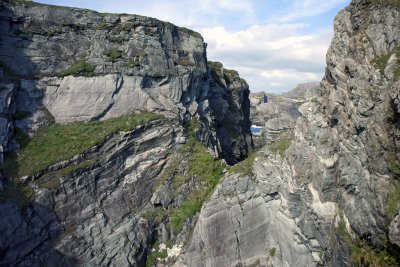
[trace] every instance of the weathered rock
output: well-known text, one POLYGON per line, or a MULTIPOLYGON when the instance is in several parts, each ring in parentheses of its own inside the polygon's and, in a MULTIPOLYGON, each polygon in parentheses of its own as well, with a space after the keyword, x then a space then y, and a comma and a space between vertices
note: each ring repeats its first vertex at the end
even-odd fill
POLYGON ((143 265, 152 243, 155 229, 141 217, 145 207, 150 204, 152 186, 169 156, 176 150, 175 139, 183 135, 183 128, 169 121, 155 121, 146 126, 131 132, 117 134, 95 150, 85 156, 82 161, 96 159, 92 166, 76 171, 59 179, 56 172, 50 172, 40 178, 43 182, 60 179, 59 185, 49 189, 38 189, 35 203, 24 212, 10 204, 4 203, 0 205, 0 209, 11 216, 3 216, 0 224, 1 228, 0 246, 3 251, 0 261, 1 265, 26 266, 39 266, 40 264, 48 266, 72 266, 76 264, 88 266, 122 266, 143 265))
POLYGON ((245 158, 251 143, 250 125, 247 116, 249 109, 248 102, 248 85, 237 74, 217 89, 214 79, 210 75, 203 38, 196 32, 154 19, 135 15, 117 14, 101 14, 93 11, 44 5, 32 2, 14 2, 6 1, 1 3, 0 23, 1 27, 0 59, 6 70, 4 78, 15 82, 18 88, 14 94, 17 110, 28 113, 32 116, 29 121, 18 122, 21 129, 34 128, 41 124, 35 113, 46 108, 58 123, 107 119, 139 111, 154 111, 180 120, 184 124, 193 116, 204 122, 205 127, 201 138, 215 153, 215 157, 222 157, 231 164, 245 158), (227 131, 221 122, 225 118, 235 131, 227 131), (222 116, 220 109, 221 105, 225 107, 222 116), (224 91, 222 96, 218 90, 224 91), (210 135, 205 133, 214 132, 210 135))
POLYGON ((337 15, 335 22, 335 34, 328 52, 326 73, 321 85, 320 97, 308 101, 299 108, 301 115, 297 120, 288 148, 278 137, 276 142, 264 148, 253 166, 254 177, 250 179, 242 175, 226 177, 208 203, 203 207, 190 244, 176 266, 217 266, 254 265, 280 266, 297 265, 314 266, 318 264, 329 266, 373 265, 396 266, 389 258, 380 258, 375 251, 385 250, 394 258, 398 257, 399 248, 398 216, 393 220, 388 211, 388 195, 392 204, 400 201, 397 195, 392 193, 399 180, 399 82, 397 57, 400 37, 399 27, 400 13, 398 9, 385 2, 379 4, 361 0, 355 0, 337 15), (268 262, 266 248, 272 246, 286 249, 278 252, 274 262, 268 262), (286 230, 281 230, 277 225, 284 225, 286 230))

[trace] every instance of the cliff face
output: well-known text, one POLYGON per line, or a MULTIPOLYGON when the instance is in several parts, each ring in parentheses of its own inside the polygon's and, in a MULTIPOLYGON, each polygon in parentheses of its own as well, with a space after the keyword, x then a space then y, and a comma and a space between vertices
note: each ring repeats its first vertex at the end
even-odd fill
POLYGON ((152 247, 157 247, 160 242, 175 244, 174 248, 179 250, 190 235, 191 228, 197 219, 196 213, 218 182, 225 166, 222 159, 231 165, 245 158, 252 144, 249 119, 248 84, 232 70, 221 77, 215 76, 207 62, 204 42, 199 33, 151 18, 122 14, 102 14, 87 10, 42 5, 33 2, 16 0, 0 2, 0 164, 0 212, 7 215, 0 218, 0 266, 143 266, 147 260, 151 262, 152 247), (74 128, 82 134, 90 128, 95 129, 87 139, 70 146, 70 150, 61 150, 69 142, 75 143, 76 136, 65 137, 74 128), (58 153, 48 154, 50 142, 35 140, 51 135, 60 148, 58 153), (21 160, 30 148, 44 164, 35 162, 33 156, 26 161, 21 160), (148 122, 146 112, 161 113, 148 122), (85 150, 77 150, 83 143, 95 144, 85 150), (76 150, 80 152, 69 156, 57 155, 76 150), (121 123, 118 118, 128 114, 127 121, 121 123), (104 136, 100 141, 91 142, 99 136, 104 136))
MULTIPOLYGON (((101 120, 139 111, 151 111, 160 112, 169 117, 176 117, 185 122, 195 116, 201 118, 214 118, 213 111, 208 104, 209 98, 213 98, 212 85, 209 85, 213 79, 208 74, 205 47, 201 34, 150 18, 132 15, 102 14, 87 10, 40 5, 32 2, 18 1, 2 3, 0 57, 3 73, 3 79, 8 81, 18 79, 22 79, 14 84, 15 107, 11 110, 28 113, 34 124, 38 109, 47 109, 58 123, 65 123, 75 121, 101 120)), ((247 150, 242 144, 249 135, 248 123, 243 121, 243 115, 235 113, 241 118, 243 126, 239 125, 235 138, 241 140, 239 146, 231 142, 232 147, 217 148, 217 144, 223 142, 220 135, 216 133, 213 141, 205 140, 216 153, 216 156, 226 156, 226 160, 233 163, 244 158, 247 150), (226 154, 226 149, 241 152, 226 154)), ((245 114, 248 107, 240 102, 244 91, 248 90, 248 85, 238 85, 238 90, 225 89, 230 94, 235 95, 236 103, 220 97, 220 104, 245 114)), ((219 127, 211 121, 206 131, 216 132, 219 127)), ((7 149, 10 138, 4 138, 2 147, 7 149)), ((12 84, 2 84, 5 89, 12 84)))
POLYGON ((327 54, 327 66, 319 97, 300 106, 301 115, 294 128, 283 133, 272 143, 267 145, 256 155, 251 171, 226 177, 220 184, 209 202, 203 207, 190 244, 180 263, 189 266, 230 266, 239 264, 260 266, 315 266, 319 265, 336 266, 398 266, 395 259, 399 254, 399 165, 400 137, 399 122, 399 69, 400 11, 394 1, 371 1, 355 0, 335 18, 335 34, 327 54))

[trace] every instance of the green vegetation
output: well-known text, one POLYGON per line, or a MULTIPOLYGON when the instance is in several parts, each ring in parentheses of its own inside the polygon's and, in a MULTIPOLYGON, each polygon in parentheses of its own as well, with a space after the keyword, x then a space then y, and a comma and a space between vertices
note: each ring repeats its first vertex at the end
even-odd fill
POLYGON ((284 153, 290 145, 290 140, 285 136, 281 136, 270 145, 270 147, 271 151, 275 153, 275 154, 278 153, 283 157, 284 153))
POLYGON ((200 33, 197 32, 187 28, 183 27, 177 27, 179 31, 189 34, 189 35, 194 37, 197 38, 203 39, 200 33))
POLYGON ((145 50, 143 50, 141 51, 136 55, 140 58, 143 58, 148 56, 148 55, 145 50))
POLYGON ((142 216, 144 219, 149 220, 156 221, 154 222, 160 223, 165 219, 167 215, 167 211, 165 210, 161 207, 156 207, 158 208, 152 209, 143 213, 142 216))
POLYGON ((251 153, 249 153, 248 157, 244 160, 234 165, 229 167, 229 173, 240 173, 244 175, 252 176, 254 175, 253 170, 253 164, 257 154, 253 152, 251 153))
POLYGON ((276 249, 277 248, 273 247, 269 250, 269 254, 272 258, 273 257, 276 255, 276 249))
POLYGON ((41 107, 40 110, 41 111, 43 112, 43 116, 41 117, 39 122, 41 123, 44 122, 48 124, 52 124, 55 123, 55 119, 51 113, 44 107, 41 107))
POLYGON ((17 131, 16 136, 17 142, 21 144, 21 149, 16 160, 18 168, 17 176, 20 177, 24 175, 28 175, 33 174, 54 164, 71 158, 76 155, 80 154, 103 141, 108 136, 117 132, 133 130, 137 125, 160 118, 160 115, 149 113, 144 113, 140 114, 133 114, 101 121, 83 122, 76 122, 64 125, 54 124, 44 128, 40 128, 31 138, 17 131))
MULTIPOLYGON (((180 231, 184 222, 189 218, 199 212, 203 204, 208 198, 219 181, 221 179, 224 167, 220 161, 214 159, 210 153, 206 151, 202 144, 193 138, 192 136, 186 145, 184 150, 189 151, 190 155, 188 161, 189 165, 188 172, 188 178, 193 177, 200 180, 202 186, 191 192, 187 198, 180 207, 173 209, 169 212, 171 220, 171 228, 176 232, 180 231)), ((181 179, 181 183, 187 180, 181 179)))
POLYGON ((391 55, 392 54, 389 54, 374 58, 374 60, 372 61, 379 70, 382 76, 383 74, 384 76, 384 71, 386 66, 387 66, 388 61, 391 55))
POLYGON ((388 166, 391 173, 395 176, 399 176, 400 174, 400 170, 399 166, 397 162, 397 158, 396 153, 392 152, 393 153, 388 153, 387 158, 388 166))
POLYGON ((393 219, 395 216, 398 210, 400 199, 400 183, 398 183, 395 187, 394 191, 390 192, 388 198, 387 208, 388 214, 390 219, 393 219))
MULTIPOLYGON (((189 179, 194 179, 203 185, 191 192, 183 202, 180 207, 175 208, 169 211, 171 228, 176 232, 180 231, 185 221, 200 211, 202 204, 206 201, 221 178, 223 173, 224 166, 220 161, 213 158, 213 157, 200 142, 195 139, 194 130, 196 123, 193 119, 188 128, 190 138, 180 152, 188 162, 188 172, 183 176, 173 176, 173 182, 175 187, 178 187, 189 179)), ((180 161, 172 163, 168 169, 166 175, 170 175, 174 173, 180 161)))
POLYGON ((125 38, 123 36, 119 35, 115 36, 111 36, 109 39, 111 42, 120 44, 124 42, 125 40, 125 38))
POLYGON ((104 30, 108 29, 108 26, 106 22, 104 21, 99 22, 96 26, 96 29, 99 30, 104 30))
POLYGON ((320 142, 321 145, 327 145, 329 141, 327 140, 329 139, 321 139, 320 142))
POLYGON ((148 255, 145 266, 148 267, 154 266, 156 263, 157 259, 163 259, 167 258, 168 254, 167 253, 167 249, 163 249, 161 250, 159 246, 161 245, 157 241, 154 245, 153 247, 154 251, 153 251, 148 255))
POLYGON ((129 68, 133 68, 137 66, 140 66, 140 63, 138 61, 130 59, 125 65, 125 66, 129 68))
POLYGON ((234 76, 238 75, 238 72, 236 70, 226 69, 225 68, 223 69, 224 73, 227 73, 228 75, 233 77, 234 76))
MULTIPOLYGON (((20 184, 17 179, 13 179, 7 186, 6 190, 0 192, 0 204, 8 200, 16 203, 19 208, 22 209, 28 206, 33 199, 34 195, 34 191, 31 187, 24 185, 20 184)), ((15 175, 16 171, 17 171, 16 156, 15 154, 6 154, 5 157, 4 163, 0 165, 0 171, 6 172, 9 175, 15 175)))
POLYGON ((176 65, 187 66, 194 66, 196 65, 187 58, 182 58, 184 59, 179 59, 176 63, 176 65))
POLYGON ((222 69, 223 65, 222 63, 218 62, 211 61, 207 61, 207 65, 211 68, 217 70, 222 69))
POLYGON ((107 50, 103 53, 113 62, 114 62, 118 59, 123 57, 124 53, 123 51, 115 48, 114 48, 107 50))
POLYGON ((2 203, 6 201, 11 201, 17 204, 17 205, 20 209, 24 209, 25 208, 31 203, 33 199, 35 194, 34 189, 29 186, 19 184, 16 180, 12 180, 7 186, 6 190, 0 192, 0 203, 2 203))
POLYGON ((223 71, 223 67, 222 63, 218 62, 208 61, 207 64, 210 69, 210 72, 212 77, 221 87, 225 87, 224 83, 221 81, 225 79, 223 71))
POLYGON ((94 73, 95 67, 92 65, 87 63, 85 59, 81 59, 77 61, 77 62, 67 69, 63 71, 56 74, 55 75, 60 77, 71 76, 86 76, 90 77, 94 75, 94 73))
POLYGON ((396 55, 397 60, 397 64, 394 71, 394 77, 396 81, 399 80, 400 76, 400 47, 397 47, 393 52, 386 55, 380 56, 381 57, 376 57, 372 62, 379 70, 382 76, 383 74, 384 76, 384 71, 387 65, 388 61, 393 53, 397 54, 396 55))
POLYGON ((50 189, 54 189, 59 188, 61 178, 68 175, 81 170, 92 167, 93 166, 97 163, 97 159, 93 159, 89 160, 83 161, 75 165, 71 165, 67 167, 44 175, 38 179, 36 183, 40 186, 44 188, 50 189))
POLYGON ((350 234, 347 232, 346 225, 344 218, 343 211, 339 215, 340 217, 337 229, 337 233, 347 244, 351 250, 351 256, 352 266, 365 266, 388 267, 394 267, 398 266, 396 259, 392 256, 385 250, 380 251, 378 252, 369 246, 365 241, 359 240, 354 241, 350 234))

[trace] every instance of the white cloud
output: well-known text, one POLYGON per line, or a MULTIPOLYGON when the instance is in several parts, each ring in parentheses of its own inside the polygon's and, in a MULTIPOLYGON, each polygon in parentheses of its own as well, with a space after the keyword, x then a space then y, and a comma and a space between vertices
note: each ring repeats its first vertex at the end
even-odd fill
POLYGON ((318 23, 322 21, 324 25, 328 25, 333 18, 333 10, 350 2, 350 0, 262 0, 190 0, 176 0, 172 1, 158 0, 139 1, 135 0, 116 0, 112 1, 102 0, 40 0, 46 3, 75 5, 107 12, 139 14, 153 17, 201 32, 208 45, 207 53, 210 60, 220 61, 228 68, 237 69, 243 78, 247 80, 252 90, 291 90, 298 82, 316 81, 320 80, 325 67, 325 55, 332 36, 332 29, 321 29, 322 25, 308 25, 308 23, 318 23), (326 18, 318 15, 327 14, 326 18))
POLYGON ((313 35, 309 34, 306 35, 298 33, 307 26, 303 24, 266 24, 264 25, 255 25, 241 31, 233 32, 229 32, 223 27, 214 27, 201 29, 200 31, 208 44, 208 59, 220 61, 228 68, 237 69, 242 77, 246 79, 253 91, 263 90, 272 91, 286 91, 292 89, 299 83, 304 82, 319 81, 322 77, 325 65, 325 55, 331 39, 332 34, 330 30, 321 31, 313 35))

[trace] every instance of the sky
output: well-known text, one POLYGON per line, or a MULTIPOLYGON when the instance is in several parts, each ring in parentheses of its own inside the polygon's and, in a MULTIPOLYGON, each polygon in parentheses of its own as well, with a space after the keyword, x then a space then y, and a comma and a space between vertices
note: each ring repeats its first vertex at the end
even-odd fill
POLYGON ((76 0, 35 0, 42 3, 85 8, 96 10, 100 12, 136 14, 153 17, 195 30, 201 33, 207 45, 207 60, 223 62, 225 68, 237 70, 242 78, 246 79, 252 92, 263 91, 274 93, 279 93, 291 90, 299 83, 312 82, 318 82, 322 79, 325 67, 325 56, 333 35, 333 21, 337 12, 349 4, 350 0, 180 0, 76 0))

